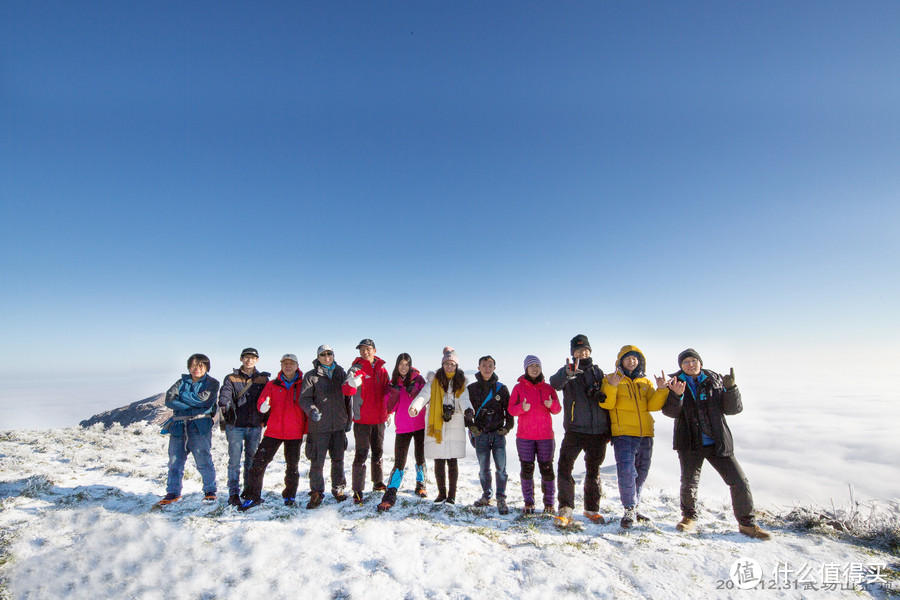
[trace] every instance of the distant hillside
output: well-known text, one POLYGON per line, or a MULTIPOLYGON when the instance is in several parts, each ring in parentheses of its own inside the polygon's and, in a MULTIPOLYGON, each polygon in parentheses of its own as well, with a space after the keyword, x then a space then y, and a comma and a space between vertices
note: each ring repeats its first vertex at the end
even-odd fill
POLYGON ((164 405, 164 393, 159 394, 133 403, 128 405, 95 415, 78 423, 82 427, 88 427, 100 423, 107 427, 116 424, 126 426, 138 423, 145 423, 160 424, 168 418, 170 412, 164 405))

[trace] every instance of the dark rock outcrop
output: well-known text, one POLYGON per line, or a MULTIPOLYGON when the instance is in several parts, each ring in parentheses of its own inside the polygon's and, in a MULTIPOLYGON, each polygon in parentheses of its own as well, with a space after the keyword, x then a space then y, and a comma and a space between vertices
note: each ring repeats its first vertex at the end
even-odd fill
POLYGON ((150 397, 116 409, 101 413, 78 423, 82 427, 89 427, 98 423, 102 423, 104 427, 108 427, 115 423, 125 426, 137 423, 161 424, 171 415, 171 411, 164 406, 165 393, 150 397))

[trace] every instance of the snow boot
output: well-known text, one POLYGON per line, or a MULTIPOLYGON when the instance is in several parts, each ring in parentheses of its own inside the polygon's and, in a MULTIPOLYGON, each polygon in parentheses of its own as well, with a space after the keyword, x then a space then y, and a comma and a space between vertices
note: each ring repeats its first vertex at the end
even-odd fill
POLYGON ((556 518, 558 526, 564 528, 568 526, 573 523, 574 519, 573 510, 571 507, 561 507, 556 518))
POLYGON ((321 505, 324 499, 324 494, 321 492, 310 491, 310 499, 306 506, 306 509, 314 509, 321 505))
POLYGON ((739 525, 739 531, 740 533, 749 537, 763 541, 771 540, 771 534, 764 530, 754 523, 750 525, 739 525))
POLYGON ((480 498, 476 500, 473 504, 474 507, 482 508, 487 507, 491 505, 491 498, 488 494, 483 494, 480 498))
POLYGON ((260 498, 249 498, 244 500, 240 507, 239 506, 237 511, 244 512, 250 509, 263 503, 263 500, 260 498))
POLYGON ((696 526, 696 522, 693 518, 684 516, 681 520, 675 527, 677 531, 687 533, 691 533, 695 531, 696 526))
POLYGON ((497 507, 499 515, 506 515, 510 512, 506 502, 505 498, 497 497, 497 507))
POLYGON ((384 512, 390 510, 394 505, 396 501, 397 489, 392 487, 391 487, 386 490, 381 502, 377 507, 378 512, 384 512))
POLYGON ((155 504, 156 507, 163 507, 178 501, 181 499, 181 495, 172 493, 167 493, 164 497, 155 504))
POLYGON ((623 516, 620 521, 620 525, 623 529, 627 529, 631 527, 634 523, 635 519, 635 512, 633 508, 626 508, 623 516))

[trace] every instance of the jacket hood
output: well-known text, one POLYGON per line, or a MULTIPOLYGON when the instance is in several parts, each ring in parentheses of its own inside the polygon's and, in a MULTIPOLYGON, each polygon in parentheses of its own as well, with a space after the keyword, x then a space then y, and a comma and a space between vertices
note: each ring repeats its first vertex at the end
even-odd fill
POLYGON ((641 377, 645 376, 646 372, 646 360, 644 354, 637 346, 631 345, 624 345, 619 352, 615 365, 617 369, 624 374, 624 370, 621 364, 621 362, 625 355, 631 352, 637 353, 639 356, 639 363, 634 373, 632 378, 641 377))

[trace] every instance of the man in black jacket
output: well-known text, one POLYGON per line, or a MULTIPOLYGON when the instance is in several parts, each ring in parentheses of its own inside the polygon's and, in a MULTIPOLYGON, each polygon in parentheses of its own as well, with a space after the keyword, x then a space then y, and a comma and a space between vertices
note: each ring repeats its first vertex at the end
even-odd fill
POLYGON ((342 367, 335 363, 333 349, 326 344, 317 349, 317 357, 313 362, 313 368, 303 378, 299 401, 300 407, 309 417, 305 453, 310 462, 309 474, 310 482, 310 500, 305 508, 313 509, 319 506, 324 498, 324 465, 327 454, 331 460, 331 483, 333 496, 339 502, 346 499, 345 487, 344 456, 348 443, 346 434, 351 422, 350 398, 344 395, 342 388, 347 375, 342 367))
POLYGON ((478 507, 490 506, 492 490, 492 479, 490 469, 491 455, 496 469, 496 493, 498 512, 502 514, 509 514, 505 491, 508 478, 506 470, 506 450, 505 437, 513 427, 515 421, 508 411, 510 393, 506 386, 498 381, 498 377, 494 373, 496 364, 491 355, 479 358, 477 380, 467 387, 473 409, 466 412, 465 419, 472 435, 472 442, 475 447, 480 469, 479 476, 484 495, 473 504, 478 507))
POLYGON ((579 333, 570 342, 570 351, 573 359, 551 376, 549 382, 554 389, 563 391, 564 434, 557 467, 558 474, 559 514, 557 518, 563 527, 572 523, 574 507, 574 479, 572 475, 574 464, 580 453, 584 450, 586 473, 584 483, 584 515, 595 522, 604 524, 605 520, 599 512, 599 503, 602 492, 599 474, 611 436, 609 413, 598 405, 604 398, 599 388, 605 373, 592 362, 590 345, 587 336, 579 333))
POLYGON ((674 448, 678 453, 681 470, 681 508, 683 519, 675 526, 678 531, 691 532, 696 528, 696 498, 703 461, 708 461, 730 488, 733 511, 739 523, 739 532, 755 539, 768 540, 771 536, 755 523, 754 506, 748 480, 734 456, 734 445, 732 435, 724 417, 742 412, 741 394, 735 383, 733 368, 725 377, 702 367, 702 361, 695 349, 689 347, 678 355, 680 369, 667 383, 669 394, 661 412, 674 419, 674 448))
POLYGON ((224 429, 228 446, 229 460, 227 472, 230 505, 237 506, 241 504, 240 495, 240 486, 241 456, 244 455, 244 483, 246 488, 254 456, 261 440, 265 417, 257 410, 257 400, 270 377, 270 373, 256 370, 259 354, 255 348, 249 347, 243 350, 240 357, 242 366, 224 379, 218 397, 221 419, 220 423, 224 429))

